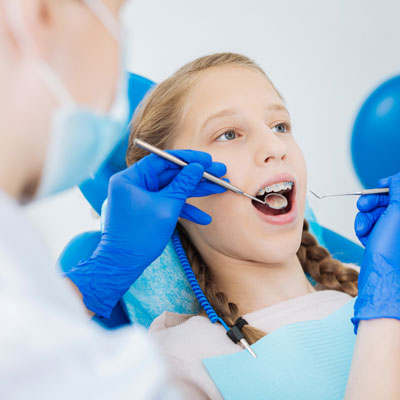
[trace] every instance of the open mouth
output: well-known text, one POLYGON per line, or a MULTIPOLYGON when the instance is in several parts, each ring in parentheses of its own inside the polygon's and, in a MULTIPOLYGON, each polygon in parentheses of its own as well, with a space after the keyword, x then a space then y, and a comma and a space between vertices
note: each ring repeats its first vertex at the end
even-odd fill
POLYGON ((262 201, 266 201, 268 204, 262 204, 253 200, 252 203, 255 208, 264 214, 269 215, 281 215, 290 212, 293 203, 294 189, 294 182, 288 181, 278 182, 260 189, 255 197, 256 197, 262 201), (278 207, 282 203, 282 208, 278 207))

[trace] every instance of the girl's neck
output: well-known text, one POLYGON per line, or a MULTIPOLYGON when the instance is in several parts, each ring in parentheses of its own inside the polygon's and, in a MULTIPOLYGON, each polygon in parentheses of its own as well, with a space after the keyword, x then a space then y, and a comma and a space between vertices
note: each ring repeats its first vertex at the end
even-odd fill
POLYGON ((300 296, 315 292, 315 290, 308 280, 296 255, 282 263, 270 264, 262 264, 248 261, 233 259, 221 254, 214 254, 211 264, 206 261, 218 290, 222 291, 227 297, 230 302, 237 304, 242 315, 300 296))

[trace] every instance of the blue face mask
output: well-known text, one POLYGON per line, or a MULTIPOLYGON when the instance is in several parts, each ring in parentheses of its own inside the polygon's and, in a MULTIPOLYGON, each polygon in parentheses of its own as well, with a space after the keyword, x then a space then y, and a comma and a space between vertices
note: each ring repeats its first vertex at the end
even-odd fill
MULTIPOLYGON (((121 75, 114 102, 109 112, 103 114, 77 104, 53 68, 44 63, 40 64, 38 69, 41 79, 58 100, 60 106, 54 113, 52 120, 50 136, 45 163, 38 191, 36 197, 45 197, 80 184, 91 176, 98 170, 122 139, 126 131, 129 115, 129 106, 126 75, 124 71, 124 63, 121 61, 121 75)), ((120 45, 121 35, 118 21, 103 3, 99 0, 82 0, 86 5, 96 16, 120 45)))

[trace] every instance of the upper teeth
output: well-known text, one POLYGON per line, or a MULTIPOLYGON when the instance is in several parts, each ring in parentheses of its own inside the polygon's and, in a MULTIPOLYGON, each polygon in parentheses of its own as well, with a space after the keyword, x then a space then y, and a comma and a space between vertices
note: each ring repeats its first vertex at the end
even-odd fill
POLYGON ((289 189, 290 191, 293 187, 293 182, 279 182, 281 183, 276 183, 261 189, 258 191, 258 195, 261 196, 265 194, 265 193, 276 192, 289 189))

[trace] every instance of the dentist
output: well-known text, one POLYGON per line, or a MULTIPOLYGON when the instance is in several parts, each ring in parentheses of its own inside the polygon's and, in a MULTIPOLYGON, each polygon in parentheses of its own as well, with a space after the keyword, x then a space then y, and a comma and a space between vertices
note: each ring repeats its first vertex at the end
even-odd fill
POLYGON ((400 369, 400 172, 399 174, 379 180, 378 187, 389 187, 389 195, 375 195, 361 196, 358 201, 357 206, 359 210, 355 222, 355 230, 359 239, 365 247, 358 283, 358 297, 355 303, 352 321, 357 335, 354 354, 345 399, 351 400, 360 399, 400 399, 399 373, 400 369))
MULTIPOLYGON (((157 399, 174 398, 174 394, 167 386, 163 366, 147 337, 140 329, 129 327, 113 332, 106 331, 89 321, 80 301, 67 281, 59 277, 34 229, 24 218, 21 204, 62 191, 80 183, 99 168, 120 140, 127 122, 127 103, 122 60, 118 19, 124 0, 0 0, 0 304, 0 399, 77 399, 84 398, 107 399, 114 398, 157 399)), ((188 197, 207 195, 221 191, 220 187, 200 181, 205 168, 219 176, 225 175, 225 166, 212 162, 210 155, 192 151, 180 151, 179 155, 190 164, 182 170, 154 156, 147 157, 135 166, 116 175, 110 183, 108 218, 101 243, 92 258, 73 270, 69 276, 82 292, 84 301, 89 308, 107 315, 123 292, 164 249, 179 216, 204 224, 210 223, 210 216, 184 203, 188 197)))

